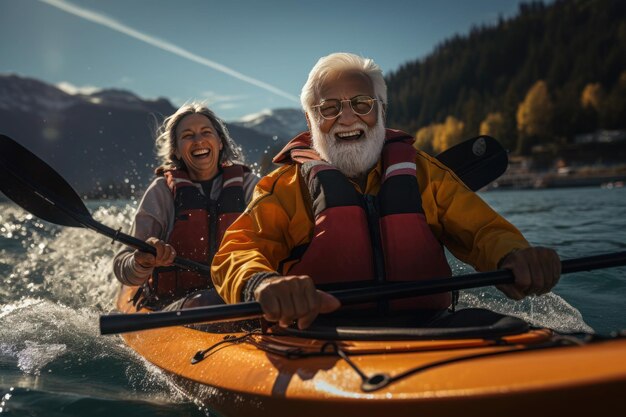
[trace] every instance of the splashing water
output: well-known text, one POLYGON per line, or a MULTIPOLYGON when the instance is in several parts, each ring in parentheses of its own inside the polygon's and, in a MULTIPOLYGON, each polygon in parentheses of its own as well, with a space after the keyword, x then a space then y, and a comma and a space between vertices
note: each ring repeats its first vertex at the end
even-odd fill
POLYGON ((24 349, 17 353, 18 362, 18 366, 24 373, 40 375, 40 369, 48 363, 52 361, 65 352, 66 348, 66 345, 62 344, 41 345, 36 342, 28 341, 25 342, 26 346, 24 349))
MULTIPOLYGON (((492 286, 462 291, 457 305, 458 309, 467 308, 484 308, 499 313, 518 317, 538 327, 547 327, 560 332, 569 333, 593 333, 594 331, 583 319, 581 313, 569 304, 561 297, 553 293, 549 293, 541 296, 533 296, 513 302, 492 286)), ((455 276, 474 272, 470 267, 453 258, 448 257, 455 276)))
MULTIPOLYGON (((10 204, 0 204, 0 270, 5 282, 0 288, 0 387, 8 384, 18 389, 20 399, 25 392, 68 392, 94 400, 137 401, 160 404, 189 402, 162 372, 126 347, 120 338, 100 336, 98 327, 99 315, 114 309, 114 298, 119 285, 111 272, 111 261, 119 246, 111 244, 110 240, 89 230, 80 228, 62 228, 39 220, 10 204)), ((92 216, 103 224, 128 229, 135 208, 130 205, 118 204, 106 207, 97 206, 92 216)))

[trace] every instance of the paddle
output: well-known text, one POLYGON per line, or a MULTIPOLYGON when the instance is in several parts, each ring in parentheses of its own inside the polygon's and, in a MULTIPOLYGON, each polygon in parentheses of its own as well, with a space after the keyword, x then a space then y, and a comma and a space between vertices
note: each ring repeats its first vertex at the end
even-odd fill
MULTIPOLYGON (((172 311, 145 313, 101 315, 100 320, 100 330, 103 335, 198 323, 252 318, 261 316, 261 307, 256 301, 236 304, 203 307, 172 311)), ((392 299, 418 296, 463 289, 511 283, 515 280, 510 270, 499 270, 494 272, 479 273, 456 276, 451 279, 437 279, 419 282, 392 283, 385 285, 379 285, 363 288, 330 292, 345 305, 355 304, 385 299, 392 299)), ((626 265, 626 252, 621 252, 578 258, 562 261, 562 273, 564 274, 626 265)))
POLYGON ((482 188, 501 176, 506 170, 508 166, 508 156, 507 152, 497 140, 490 136, 482 135, 462 142, 437 155, 436 158, 448 167, 452 169, 456 174, 471 190, 476 191, 482 188))
MULTIPOLYGON (((27 211, 42 219, 59 225, 73 227, 83 227, 93 230, 114 240, 129 246, 156 255, 155 249, 143 241, 115 230, 96 221, 91 215, 78 195, 66 181, 46 163, 12 139, 4 135, 0 135, 0 189, 5 195, 27 211)), ((174 264, 183 268, 204 274, 210 275, 210 266, 182 258, 175 257, 174 264)))

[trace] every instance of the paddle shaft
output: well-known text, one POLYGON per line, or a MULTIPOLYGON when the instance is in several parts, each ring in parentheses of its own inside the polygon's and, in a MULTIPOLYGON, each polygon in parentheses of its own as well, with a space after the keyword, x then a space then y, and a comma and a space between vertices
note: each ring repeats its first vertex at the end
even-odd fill
MULTIPOLYGON (((109 237, 113 240, 144 252, 146 252, 156 256, 156 249, 152 246, 141 240, 113 229, 96 221, 92 218, 87 218, 83 224, 88 228, 109 237)), ((204 264, 176 256, 173 261, 173 264, 184 269, 210 276, 211 273, 209 265, 204 264)))
MULTIPOLYGON (((64 204, 62 199, 56 197, 52 191, 46 190, 41 187, 36 188, 32 181, 23 177, 19 177, 23 183, 36 190, 52 205, 74 219, 84 227, 108 237, 115 241, 119 242, 144 252, 156 255, 156 249, 152 246, 141 240, 129 235, 125 234, 118 230, 113 229, 97 221, 90 216, 82 214, 75 210, 64 204)), ((210 266, 183 258, 175 257, 173 264, 185 269, 204 274, 210 275, 210 266)))
MULTIPOLYGON (((202 307, 164 312, 104 315, 100 317, 100 330, 102 335, 130 332, 172 326, 185 325, 204 322, 221 321, 236 319, 247 319, 262 316, 262 310, 259 302, 246 302, 237 304, 202 307)), ((456 276, 451 279, 436 279, 418 282, 404 282, 331 292, 336 297, 341 301, 342 305, 348 305, 387 299, 392 299, 426 295, 456 290, 503 284, 510 284, 514 282, 514 276, 510 270, 499 270, 494 272, 479 273, 456 276)), ((622 266, 626 265, 626 251, 578 258, 562 261, 562 274, 622 266)))
MULTIPOLYGON (((97 221, 91 217, 82 216, 76 213, 73 217, 85 227, 95 231, 116 241, 141 251, 149 253, 156 256, 156 248, 141 240, 111 228, 97 221)), ((180 257, 175 257, 173 264, 184 269, 210 276, 210 267, 211 266, 180 257)))

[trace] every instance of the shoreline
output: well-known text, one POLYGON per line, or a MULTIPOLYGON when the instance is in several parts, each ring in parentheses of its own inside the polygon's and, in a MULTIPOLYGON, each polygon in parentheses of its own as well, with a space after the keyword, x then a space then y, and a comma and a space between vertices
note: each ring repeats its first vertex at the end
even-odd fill
POLYGON ((512 175, 508 175, 505 173, 502 177, 482 189, 481 191, 514 190, 544 189, 585 187, 618 188, 624 187, 626 183, 626 174, 602 175, 563 175, 556 173, 532 173, 512 175))

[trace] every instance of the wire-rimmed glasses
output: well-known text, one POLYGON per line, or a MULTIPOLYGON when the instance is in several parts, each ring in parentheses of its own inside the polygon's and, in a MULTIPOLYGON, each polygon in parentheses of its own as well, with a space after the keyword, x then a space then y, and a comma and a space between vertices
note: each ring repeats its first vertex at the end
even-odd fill
POLYGON ((343 102, 349 102, 353 112, 360 116, 364 116, 370 113, 374 106, 374 103, 378 100, 366 95, 359 95, 349 99, 342 100, 336 99, 328 99, 324 100, 319 104, 311 107, 317 108, 322 118, 329 120, 334 119, 341 115, 343 108, 343 102))

